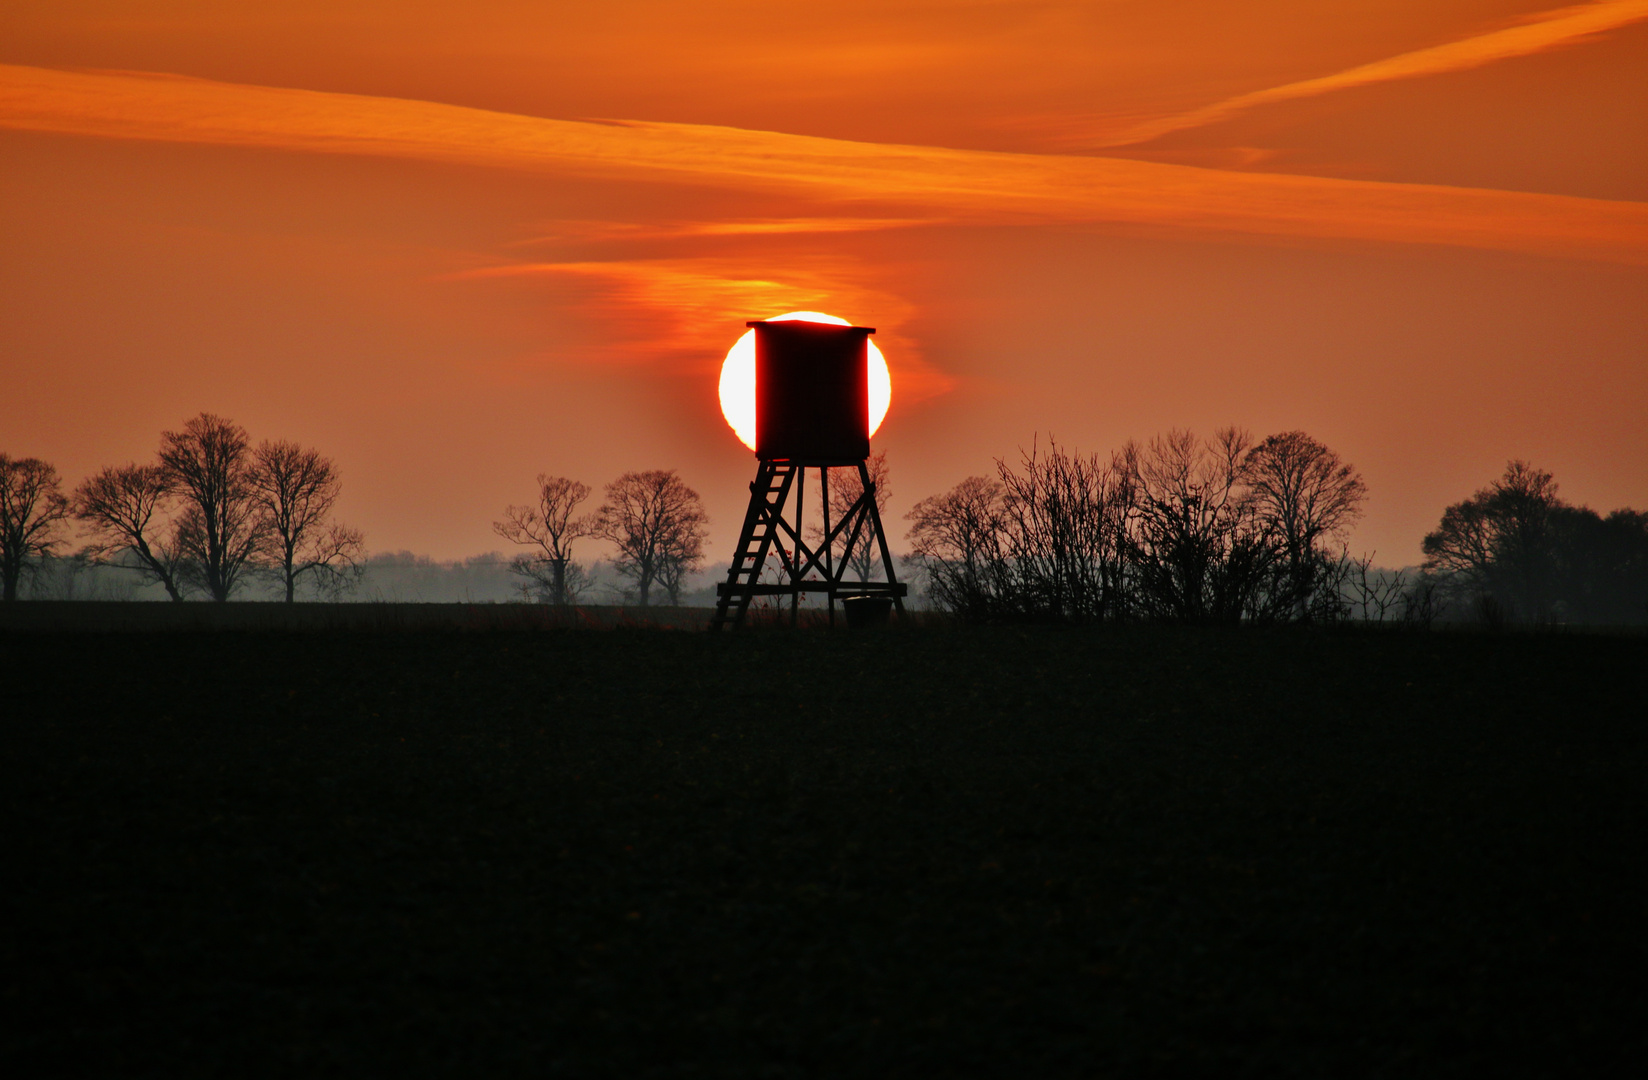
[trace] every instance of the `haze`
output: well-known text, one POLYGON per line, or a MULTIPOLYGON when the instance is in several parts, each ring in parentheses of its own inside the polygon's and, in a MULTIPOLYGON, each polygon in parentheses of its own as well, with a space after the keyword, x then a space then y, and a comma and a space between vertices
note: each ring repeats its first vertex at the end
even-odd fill
POLYGON ((1041 438, 1098 452, 1175 427, 1308 431, 1362 470, 1371 496, 1351 547, 1410 564, 1442 511, 1522 457, 1556 473, 1565 498, 1601 509, 1648 504, 1648 0, 1568 6, 1490 0, 1143 2, 743 3, 292 2, 280 5, 11 0, 0 15, 0 450, 51 460, 71 485, 101 466, 152 457, 159 433, 204 410, 233 418, 257 437, 296 439, 335 458, 345 479, 340 512, 374 548, 457 558, 499 547, 490 525, 546 471, 599 486, 628 469, 674 468, 703 495, 712 518, 711 562, 730 555, 755 462, 720 418, 715 385, 721 358, 750 319, 804 308, 876 327, 894 375, 893 407, 876 441, 892 465, 891 532, 909 506, 1041 438))

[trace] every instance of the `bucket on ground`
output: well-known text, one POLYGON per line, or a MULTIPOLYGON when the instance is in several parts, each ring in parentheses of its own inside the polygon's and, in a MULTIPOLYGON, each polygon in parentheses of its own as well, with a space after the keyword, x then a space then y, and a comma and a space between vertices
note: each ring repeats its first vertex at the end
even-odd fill
POLYGON ((846 617, 848 628, 861 628, 887 625, 893 604, 892 598, 883 596, 861 596, 844 598, 842 604, 846 617))

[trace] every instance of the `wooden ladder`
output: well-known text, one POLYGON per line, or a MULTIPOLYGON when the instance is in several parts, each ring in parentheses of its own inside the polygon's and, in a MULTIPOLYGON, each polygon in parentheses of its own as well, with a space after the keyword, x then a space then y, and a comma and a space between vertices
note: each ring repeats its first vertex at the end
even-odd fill
MULTIPOLYGON (((757 593, 757 582, 781 530, 788 531, 781 515, 798 471, 796 463, 785 460, 761 461, 756 480, 750 485, 752 495, 741 531, 736 553, 729 570, 726 582, 720 586, 718 603, 710 624, 711 632, 741 625, 750 602, 757 593)), ((789 567, 790 553, 780 543, 779 553, 789 567)))

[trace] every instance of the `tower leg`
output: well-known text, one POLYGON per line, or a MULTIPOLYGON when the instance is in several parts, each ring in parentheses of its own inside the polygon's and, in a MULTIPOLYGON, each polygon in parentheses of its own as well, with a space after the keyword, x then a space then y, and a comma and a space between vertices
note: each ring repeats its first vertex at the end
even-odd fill
MULTIPOLYGON (((800 595, 799 580, 803 573, 801 569, 805 564, 802 557, 804 552, 798 541, 795 553, 795 564, 791 567, 792 584, 790 619, 792 628, 798 625, 799 599, 800 595)), ((797 470, 795 489, 796 493, 795 508, 795 534, 797 538, 803 537, 804 486, 806 471, 805 465, 801 465, 797 470)))
POLYGON ((867 499, 866 512, 870 519, 874 537, 879 547, 887 582, 894 587, 889 590, 896 609, 902 618, 905 613, 902 597, 908 588, 899 585, 880 517, 874 486, 870 478, 866 463, 860 462, 858 466, 862 488, 867 499))
POLYGON ((733 562, 726 581, 718 587, 718 603, 710 624, 711 631, 741 626, 755 596, 789 596, 792 627, 799 622, 799 599, 802 592, 824 592, 833 626, 836 600, 858 596, 890 597, 901 615, 907 586, 899 583, 875 500, 876 491, 863 462, 857 464, 862 488, 860 496, 838 522, 831 523, 828 502, 828 462, 816 462, 811 466, 820 469, 820 489, 824 500, 822 541, 816 548, 804 539, 804 471, 808 463, 797 460, 773 460, 760 463, 733 562), (877 544, 887 581, 843 581, 858 542, 877 544), (759 580, 776 543, 784 581, 766 584, 759 580), (792 523, 785 515, 793 486, 796 503, 792 523), (843 553, 839 560, 834 553, 835 544, 845 540, 843 553))
MULTIPOLYGON (((833 564, 833 543, 828 539, 831 535, 830 514, 830 500, 828 476, 829 465, 819 467, 820 479, 823 536, 827 539, 824 546, 825 580, 834 581, 833 564)), ((832 589, 827 595, 828 623, 833 629, 836 619, 836 593, 832 589)))

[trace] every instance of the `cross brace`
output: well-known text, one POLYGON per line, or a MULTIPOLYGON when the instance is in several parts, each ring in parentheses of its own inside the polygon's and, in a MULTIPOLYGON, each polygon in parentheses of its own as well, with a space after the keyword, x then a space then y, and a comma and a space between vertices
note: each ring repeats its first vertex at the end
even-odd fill
POLYGON ((797 620, 801 593, 825 593, 833 625, 836 600, 864 596, 889 596, 902 616, 907 586, 898 582, 876 502, 876 488, 863 461, 856 462, 861 488, 859 496, 837 523, 829 522, 829 468, 850 466, 834 463, 776 459, 761 461, 727 580, 718 586, 718 604, 709 628, 713 631, 741 626, 751 601, 756 596, 791 596, 791 625, 797 620), (805 472, 810 466, 819 469, 824 519, 821 538, 816 547, 803 538, 802 519, 805 472), (846 581, 845 576, 858 545, 876 545, 887 581, 846 581), (759 581, 772 555, 777 555, 780 581, 759 581), (787 520, 784 512, 794 493, 794 521, 787 520), (838 558, 835 550, 845 540, 838 558))

